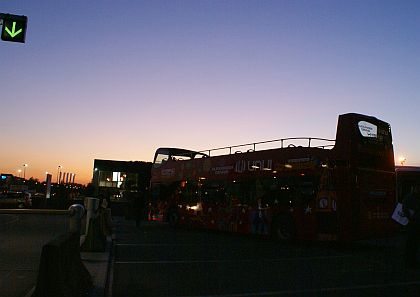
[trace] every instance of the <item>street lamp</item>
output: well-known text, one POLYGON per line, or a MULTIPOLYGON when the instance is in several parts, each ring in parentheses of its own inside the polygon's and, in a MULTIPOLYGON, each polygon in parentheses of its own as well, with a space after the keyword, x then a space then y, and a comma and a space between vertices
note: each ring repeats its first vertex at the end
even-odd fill
POLYGON ((406 157, 402 156, 399 158, 399 161, 402 167, 403 165, 404 167, 404 165, 406 161, 406 157))
POLYGON ((17 170, 17 171, 19 174, 19 178, 21 178, 21 174, 22 170, 20 169, 17 170))
POLYGON ((24 179, 26 179, 26 167, 29 165, 27 164, 23 164, 24 172, 24 179))

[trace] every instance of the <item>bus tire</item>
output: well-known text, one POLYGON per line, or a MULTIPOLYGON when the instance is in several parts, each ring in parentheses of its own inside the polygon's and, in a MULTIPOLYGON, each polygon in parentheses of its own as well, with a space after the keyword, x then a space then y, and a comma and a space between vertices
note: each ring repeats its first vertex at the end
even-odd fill
POLYGON ((274 240, 285 242, 290 242, 294 240, 295 238, 296 232, 294 223, 292 218, 288 215, 278 215, 273 221, 271 228, 271 234, 274 240))
POLYGON ((168 213, 167 220, 170 226, 173 227, 177 227, 179 223, 179 213, 175 210, 169 210, 168 213))

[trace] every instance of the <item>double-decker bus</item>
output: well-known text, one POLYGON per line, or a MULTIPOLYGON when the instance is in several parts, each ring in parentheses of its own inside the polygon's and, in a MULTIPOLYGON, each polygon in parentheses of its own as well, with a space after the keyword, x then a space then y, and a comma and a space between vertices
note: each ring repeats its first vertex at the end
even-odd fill
POLYGON ((397 227, 390 217, 395 206, 395 165, 390 125, 374 117, 352 113, 339 115, 335 140, 307 137, 288 138, 200 151, 195 151, 177 148, 158 148, 155 154, 151 174, 151 207, 148 219, 168 221, 173 226, 180 225, 244 233, 266 234, 282 240, 300 239, 309 240, 335 240, 346 241, 391 235, 397 227))
POLYGON ((396 166, 395 170, 396 172, 396 198, 398 202, 402 202, 405 196, 410 193, 414 185, 420 185, 420 167, 412 166, 396 166))

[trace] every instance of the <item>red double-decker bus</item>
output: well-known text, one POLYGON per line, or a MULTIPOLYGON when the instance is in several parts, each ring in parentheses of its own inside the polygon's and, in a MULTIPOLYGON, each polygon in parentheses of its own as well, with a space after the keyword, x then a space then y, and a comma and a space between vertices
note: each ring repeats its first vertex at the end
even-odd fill
POLYGON ((300 239, 311 240, 352 240, 392 235, 396 226, 390 217, 395 206, 395 168, 391 130, 389 124, 374 117, 350 113, 339 116, 335 140, 316 138, 289 138, 214 149, 203 151, 194 151, 176 148, 158 148, 155 154, 151 177, 151 207, 149 219, 167 221, 171 224, 244 233, 253 233, 271 235, 282 240, 300 239))

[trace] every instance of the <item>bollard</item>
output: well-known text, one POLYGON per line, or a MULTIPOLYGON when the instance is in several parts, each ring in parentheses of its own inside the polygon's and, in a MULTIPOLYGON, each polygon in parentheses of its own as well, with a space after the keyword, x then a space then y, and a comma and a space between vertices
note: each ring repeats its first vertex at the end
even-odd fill
POLYGON ((102 233, 100 219, 98 215, 99 199, 93 198, 85 198, 85 204, 87 208, 87 217, 86 230, 85 237, 81 246, 81 250, 87 252, 104 252, 106 248, 106 237, 102 233))
POLYGON ((85 213, 85 208, 80 204, 74 204, 70 206, 68 210, 70 211, 70 232, 75 232, 80 235, 81 233, 81 220, 83 217, 85 213))
POLYGON ((77 233, 68 232, 57 237, 44 245, 42 250, 37 279, 36 287, 32 297, 75 297, 88 296, 88 292, 92 287, 92 277, 80 258, 79 237, 77 233))
POLYGON ((100 201, 96 198, 86 197, 84 201, 85 207, 87 211, 86 224, 86 233, 88 232, 89 228, 89 224, 91 220, 91 219, 96 217, 96 211, 98 210, 100 201))

